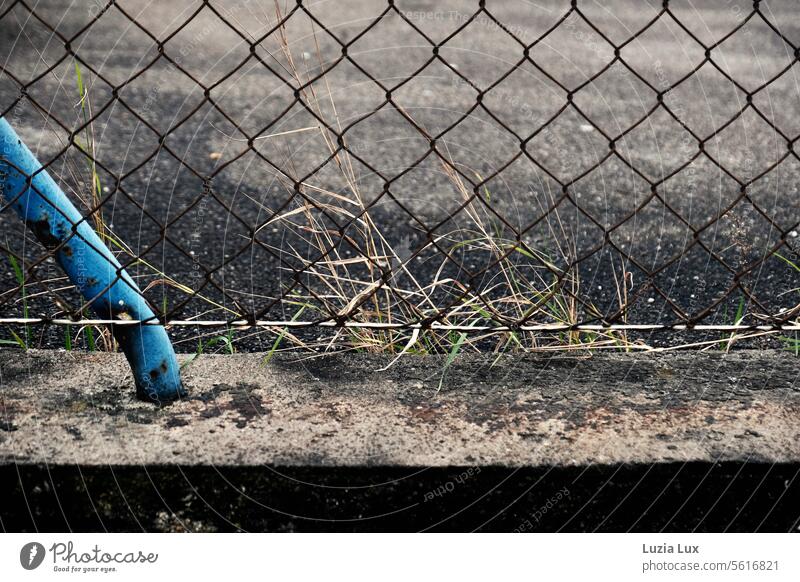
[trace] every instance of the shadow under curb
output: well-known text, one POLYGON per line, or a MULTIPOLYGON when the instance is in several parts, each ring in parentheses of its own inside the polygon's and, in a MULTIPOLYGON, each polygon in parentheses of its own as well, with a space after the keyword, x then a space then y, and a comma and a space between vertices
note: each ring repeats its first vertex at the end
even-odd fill
POLYGON ((800 522, 800 509, 796 502, 800 489, 800 464, 724 463, 696 462, 547 468, 455 467, 439 468, 359 467, 315 468, 176 466, 106 467, 7 465, 0 467, 0 494, 4 500, 0 523, 6 532, 238 531, 361 532, 410 531, 588 532, 796 531, 800 522))

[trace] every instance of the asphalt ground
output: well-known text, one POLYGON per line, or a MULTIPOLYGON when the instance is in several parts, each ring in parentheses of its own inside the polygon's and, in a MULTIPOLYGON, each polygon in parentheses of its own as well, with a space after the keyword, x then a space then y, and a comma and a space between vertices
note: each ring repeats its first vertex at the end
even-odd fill
MULTIPOLYGON (((485 95, 476 109, 476 97, 517 64, 524 50, 485 13, 439 48, 439 59, 406 81, 433 54, 429 42, 393 12, 363 36, 358 36, 388 5, 363 1, 303 3, 317 23, 299 10, 289 18, 285 33, 296 69, 313 77, 341 57, 341 46, 327 31, 348 45, 347 57, 312 85, 326 121, 344 126, 353 166, 358 189, 383 236, 407 258, 426 246, 428 228, 448 237, 453 257, 442 273, 483 290, 498 282, 495 270, 470 278, 488 264, 487 254, 468 250, 476 228, 460 205, 464 200, 435 158, 416 162, 429 148, 428 140, 384 100, 387 87, 395 103, 432 136, 467 116, 436 142, 473 181, 504 169, 481 189, 477 205, 490 227, 511 240, 519 230, 524 241, 560 267, 567 263, 560 250, 570 246, 581 260, 579 296, 607 314, 619 308, 616 290, 623 262, 632 279, 630 323, 665 323, 677 318, 654 284, 684 312, 696 315, 725 295, 736 276, 696 244, 700 240, 734 271, 757 262, 784 237, 781 254, 793 260, 798 213, 797 159, 787 155, 787 142, 750 108, 716 134, 748 101, 748 97, 709 62, 663 97, 665 102, 705 144, 705 151, 748 187, 748 197, 713 223, 740 194, 740 184, 705 155, 660 184, 698 151, 696 141, 660 108, 614 144, 643 177, 609 154, 609 143, 658 105, 656 93, 618 63, 597 78, 591 78, 615 57, 613 48, 576 13, 529 52, 541 70, 525 62, 485 95), (520 143, 564 106, 570 91, 573 104, 525 147, 541 167, 524 157, 503 168, 520 150, 520 143), (569 185, 570 198, 529 229, 561 195, 561 187, 542 168, 569 185), (650 281, 646 274, 682 252, 684 256, 650 281), (609 238, 622 252, 603 245, 604 229, 612 229, 609 238), (660 196, 639 208, 651 192, 654 182, 660 196), (382 194, 384 178, 390 179, 392 198, 382 194)), ((123 177, 118 191, 110 173, 98 170, 105 196, 104 219, 132 250, 175 279, 197 290, 206 272, 227 295, 208 285, 202 290, 209 298, 255 311, 274 305, 264 316, 290 320, 297 307, 273 301, 291 281, 290 268, 301 265, 292 252, 312 259, 316 256, 285 223, 271 222, 256 235, 270 250, 249 244, 249 229, 261 226, 276 212, 298 208, 274 167, 251 152, 226 165, 247 147, 246 136, 259 136, 254 146, 286 174, 342 196, 354 197, 351 186, 332 162, 308 177, 330 154, 316 120, 299 105, 275 71, 287 78, 288 61, 273 32, 255 51, 275 72, 253 59, 227 77, 250 53, 249 45, 207 7, 173 35, 201 4, 192 2, 121 1, 118 5, 164 43, 164 49, 196 82, 159 58, 156 44, 112 6, 70 46, 79 57, 92 106, 97 158, 110 172, 123 177), (160 151, 157 135, 129 113, 126 104, 160 132, 169 132, 160 151), (113 101, 111 85, 121 85, 142 69, 148 70, 122 87, 113 101), (201 176, 212 176, 213 196, 205 195, 201 176), (161 241, 160 224, 168 224, 166 241, 161 241)), ((29 98, 12 107, 21 90, 8 74, 0 75, 0 107, 29 146, 46 163, 61 151, 69 136, 33 106, 31 100, 71 127, 81 115, 75 67, 60 41, 18 4, 3 2, 0 35, 4 68, 26 82, 59 63, 27 89, 29 98)), ((800 102, 793 44, 800 42, 800 31, 791 2, 761 2, 760 12, 778 28, 784 40, 756 16, 710 52, 715 64, 749 92, 786 72, 752 95, 752 104, 791 140, 800 132, 797 109, 800 102)), ((705 53, 687 30, 707 45, 723 37, 749 15, 749 7, 724 2, 670 2, 670 12, 620 50, 620 56, 640 75, 661 90, 673 85, 701 64, 705 53)), ((745 302, 748 323, 797 304, 796 270, 772 256, 741 281, 761 305, 745 302)), ((654 18, 662 2, 578 2, 581 14, 617 44, 654 18)), ((525 43, 531 43, 559 20, 568 2, 487 2, 489 12, 525 43)), ((475 2, 396 2, 407 19, 437 43, 455 31, 478 9, 475 2)), ((275 26, 275 11, 254 2, 211 2, 212 6, 247 38, 259 38, 275 26)), ((52 1, 31 3, 36 15, 68 37, 102 12, 96 4, 52 1)), ((89 170, 74 146, 49 167, 74 198, 87 198, 89 170)), ((42 255, 15 217, 5 210, 0 216, 5 245, 30 261, 42 255)), ((409 270, 423 284, 432 284, 443 257, 431 248, 409 261, 409 270)), ((731 324, 743 293, 735 289, 703 323, 731 324)), ((177 305, 186 295, 158 284, 147 295, 155 305, 177 305)), ((177 316, 185 319, 208 313, 208 304, 194 298, 177 316)), ((29 300, 33 314, 58 312, 49 295, 29 300)), ((18 286, 8 260, 0 268, 2 291, 18 286)), ((543 269, 543 261, 518 256, 519 268, 528 273, 543 269)), ((158 277, 141 264, 131 268, 144 284, 158 277)), ((20 315, 21 304, 4 298, 2 315, 20 315)), ((318 204, 343 205, 335 196, 311 191, 318 204)), ((36 272, 41 279, 57 276, 55 264, 45 262, 36 272)), ((274 336, 255 337, 251 349, 268 349, 274 336)), ((324 223, 335 230, 343 215, 333 211, 324 223)), ((358 254, 339 240, 344 259, 358 254)), ((45 333, 42 345, 62 341, 45 333)))

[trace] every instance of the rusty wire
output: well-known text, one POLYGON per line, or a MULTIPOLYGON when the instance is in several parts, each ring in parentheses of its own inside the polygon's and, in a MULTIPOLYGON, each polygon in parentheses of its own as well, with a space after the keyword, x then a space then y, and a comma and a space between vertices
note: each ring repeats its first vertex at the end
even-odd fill
MULTIPOLYGON (((161 321, 177 326, 356 327, 496 331, 626 330, 795 330, 799 307, 790 299, 781 311, 769 304, 749 285, 749 277, 780 253, 793 260, 792 239, 800 221, 782 222, 750 196, 753 185, 786 160, 799 160, 795 147, 797 140, 756 104, 754 97, 798 63, 798 50, 755 1, 751 11, 721 38, 705 43, 673 12, 667 0, 654 18, 623 40, 614 41, 583 12, 579 1, 564 4, 562 17, 536 39, 520 39, 515 28, 497 18, 484 0, 447 37, 436 41, 391 0, 361 31, 345 41, 316 16, 313 8, 298 0, 258 39, 245 32, 213 0, 204 2, 166 37, 157 37, 118 1, 101 5, 81 29, 68 36, 24 0, 15 0, 0 13, 0 22, 16 10, 50 33, 50 42, 61 44, 64 54, 31 78, 23 78, 0 62, 0 72, 13 82, 18 94, 0 104, 7 119, 19 105, 31 106, 52 127, 69 137, 61 150, 41 162, 51 171, 69 152, 87 158, 103 172, 109 189, 85 215, 87 220, 122 197, 158 228, 158 237, 144 242, 133 256, 120 256, 122 264, 133 268, 151 251, 163 244, 196 267, 202 277, 190 290, 175 294, 166 308, 156 309, 161 321), (333 148, 317 167, 296 169, 269 157, 257 147, 260 136, 271 131, 278 119, 254 134, 237 122, 242 113, 213 98, 214 90, 242 69, 257 63, 292 92, 283 112, 301 106, 330 138, 333 148), (539 260, 538 268, 548 269, 553 280, 521 317, 501 312, 484 296, 486 275, 523 246, 526 235, 559 212, 566 203, 577 209, 581 220, 597 232, 595 243, 559 263, 539 260), (367 294, 354 292, 336 309, 307 275, 332 256, 333 248, 323 248, 303 264, 291 261, 258 234, 297 203, 311 208, 350 252, 361 256, 373 279, 367 294), (366 305, 388 289, 400 269, 425 253, 438 255, 443 262, 456 266, 458 281, 434 309, 408 308, 416 317, 381 322, 364 314, 366 305), (417 122, 394 97, 407 82, 435 63, 447 69, 474 92, 475 102, 447 128, 434 134, 417 122), (171 53, 171 40, 201 14, 212 14, 250 49, 245 59, 213 83, 202 80, 171 53), (77 40, 112 10, 147 36, 156 48, 155 57, 118 84, 107 78, 98 63, 75 48, 77 40), (348 49, 388 17, 399 18, 429 47, 429 58, 410 74, 389 84, 363 68, 348 49), (748 89, 715 60, 716 48, 755 20, 766 25, 793 52, 788 66, 762 85, 748 89), (682 30, 703 50, 703 57, 685 77, 658 87, 624 58, 624 49, 657 23, 667 20, 682 30), (535 59, 535 49, 570 19, 580 19, 604 41, 613 56, 604 66, 579 86, 567 86, 535 59), (563 106, 530 133, 520 134, 486 103, 488 95, 523 65, 533 67, 563 92, 563 106), (655 99, 645 115, 620 131, 612 134, 578 106, 575 97, 613 67, 622 67, 652 91, 655 99), (441 55, 443 47, 480 18, 493 24, 518 45, 519 61, 488 85, 476 83, 441 55), (668 105, 666 97, 706 66, 713 67, 745 96, 744 104, 712 131, 702 135, 668 105), (158 145, 147 158, 121 175, 77 143, 80 135, 112 108, 119 108, 156 136, 158 145), (352 130, 385 108, 392 108, 427 144, 427 150, 412 165, 392 173, 372 165, 362 150, 347 143, 352 130), (124 96, 124 91, 158 62, 165 62, 198 87, 204 98, 167 128, 159 127, 124 96), (294 194, 256 221, 241 215, 215 184, 219 173, 249 154, 289 183, 294 194), (381 105, 340 127, 321 115, 302 94, 344 63, 359 69, 385 96, 381 105), (679 167, 656 179, 636 166, 619 145, 630 133, 652 120, 657 113, 666 113, 691 139, 697 151, 679 167), (565 179, 540 160, 533 142, 567 112, 576 113, 608 147, 593 166, 565 179), (484 175, 476 175, 454 161, 444 145, 449 132, 477 112, 490 116, 519 144, 516 154, 484 175), (785 146, 785 151, 753 176, 740 176, 709 151, 709 143, 747 112, 757 114, 785 146), (217 264, 201 264, 173 232, 175 225, 208 198, 221 207, 226 219, 240 223, 250 238, 217 264), (300 85, 258 51, 264 42, 281 33, 281 27, 302 16, 338 46, 338 54, 323 56, 324 63, 300 85), (404 175, 432 156, 470 193, 435 226, 395 197, 395 185, 404 175), (687 219, 664 192, 665 183, 703 158, 735 183, 739 191, 702 225, 687 219), (483 192, 513 164, 523 162, 558 186, 546 209, 525 227, 513 224, 483 192), (383 184, 345 220, 331 214, 306 192, 308 180, 333 165, 344 152, 383 184), (349 230, 389 198, 424 235, 401 260, 386 264, 347 237, 349 230), (201 191, 165 220, 131 192, 127 182, 157 156, 167 156, 203 185, 201 191), (594 215, 575 194, 576 184, 612 159, 646 182, 647 196, 635 201, 611 224, 594 215), (210 172, 196 167, 170 141, 170 135, 192 124, 202 107, 210 107, 237 129, 236 140, 247 145, 233 157, 221 160, 210 172), (437 235, 444 222, 473 205, 490 214, 513 243, 474 270, 437 235), (78 62, 86 75, 110 88, 110 99, 97 105, 89 118, 73 123, 34 93, 38 82, 71 60, 78 62), (657 204, 691 233, 689 243, 653 267, 619 242, 615 234, 651 204, 657 204), (719 221, 742 204, 758 214, 776 234, 769 247, 757 258, 733 262, 703 237, 719 221), (624 302, 602 307, 570 284, 570 277, 592 258, 611 252, 640 274, 624 302), (272 257, 282 270, 282 288, 257 308, 245 304, 240 295, 220 281, 219 273, 255 249, 272 257), (693 251, 701 253, 729 276, 724 292, 703 298, 690 311, 658 279, 693 251), (578 316, 566 324, 549 318, 547 304, 559 294, 575 304, 578 316), (299 293, 318 307, 301 319, 275 318, 276 308, 283 314, 299 293), (750 320, 719 322, 719 308, 745 300, 750 320), (210 318, 196 308, 199 295, 212 296, 227 308, 210 318), (648 320, 645 312, 632 312, 653 297, 664 307, 659 317, 648 320), (463 304, 470 301, 479 306, 465 317, 463 304)), ((24 265, 26 283, 5 284, 0 295, 1 323, 74 325, 104 323, 93 320, 82 302, 69 297, 69 283, 54 283, 48 251, 31 257, 25 253, 3 247, 3 253, 24 265), (22 293, 36 285, 55 303, 33 315, 20 312, 22 293)), ((408 296, 396 295, 397 304, 408 303, 408 296)), ((0 212, 8 214, 9 203, 0 212)), ((158 308, 157 299, 147 297, 158 308)))

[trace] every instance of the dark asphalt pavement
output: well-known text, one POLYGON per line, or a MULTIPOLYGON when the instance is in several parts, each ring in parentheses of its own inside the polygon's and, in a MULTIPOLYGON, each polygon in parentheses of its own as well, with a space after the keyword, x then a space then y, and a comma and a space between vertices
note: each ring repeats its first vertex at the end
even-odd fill
MULTIPOLYGON (((231 298, 258 312, 289 283, 286 267, 300 265, 288 252, 314 257, 285 222, 270 223, 256 235, 268 249, 249 245, 249 229, 263 225, 275 212, 297 209, 286 174, 303 180, 316 204, 356 212, 354 184, 363 205, 378 199, 370 214, 387 242, 412 254, 427 243, 425 230, 439 224, 437 237, 460 227, 451 244, 475 238, 477 229, 465 209, 450 217, 464 199, 435 157, 427 156, 429 141, 385 99, 385 94, 430 135, 437 135, 463 117, 436 144, 475 183, 503 169, 480 190, 479 215, 509 241, 524 229, 522 240, 561 267, 567 263, 558 248, 572 247, 580 262, 580 298, 608 314, 619 308, 614 281, 626 254, 637 301, 628 320, 639 323, 673 322, 675 315, 651 282, 688 314, 697 314, 721 297, 736 280, 732 271, 759 264, 743 281, 760 305, 748 304, 747 313, 773 313, 797 305, 797 272, 775 256, 758 263, 783 237, 782 255, 792 259, 800 211, 796 158, 773 125, 791 140, 800 133, 798 68, 792 44, 800 43, 800 28, 792 1, 761 2, 761 12, 784 38, 756 15, 710 52, 713 61, 670 90, 662 100, 698 138, 708 139, 693 164, 671 175, 698 153, 697 141, 660 107, 656 91, 673 86, 703 63, 704 49, 690 35, 711 46, 749 16, 749 4, 670 2, 670 11, 618 51, 633 73, 618 62, 596 78, 615 52, 598 31, 617 44, 632 36, 659 12, 662 2, 586 2, 529 52, 533 62, 520 63, 524 49, 507 32, 530 44, 552 27, 570 7, 567 2, 487 2, 487 10, 438 49, 440 59, 420 70, 433 53, 428 38, 438 43, 468 22, 477 2, 396 2, 407 21, 391 11, 367 33, 359 36, 389 5, 383 1, 307 2, 302 5, 317 21, 289 2, 285 38, 302 79, 314 78, 343 55, 337 40, 348 44, 347 57, 307 88, 306 103, 333 126, 346 128, 345 139, 353 154, 350 180, 333 162, 309 176, 331 154, 318 121, 294 100, 293 92, 278 76, 289 79, 291 66, 275 31, 259 44, 253 59, 248 43, 275 28, 276 14, 271 4, 238 0, 210 2, 216 13, 198 2, 125 1, 116 4, 163 43, 163 50, 195 80, 158 57, 157 43, 114 6, 72 42, 97 120, 93 125, 98 160, 121 179, 119 192, 110 173, 98 171, 107 197, 103 216, 122 240, 159 270, 196 289, 204 269, 225 265, 210 275, 229 297, 208 285, 203 293, 232 307, 231 298), (505 167, 520 151, 520 142, 561 110, 559 117, 525 145, 528 154, 505 167), (526 231, 563 193, 558 180, 569 185, 569 195, 542 221, 526 231), (742 192, 737 179, 748 184, 747 197, 710 226, 742 192), (682 252, 685 256, 649 281, 648 274, 682 252), (159 136, 131 114, 129 107, 166 137, 158 154, 159 136), (211 176, 216 199, 204 195, 202 176, 211 176), (232 162, 255 136, 259 158, 251 151, 232 162), (730 270, 697 245, 699 239, 729 266, 730 270), (635 170, 610 153, 609 139, 635 170), (602 245, 605 228, 618 251, 602 245), (161 224, 167 224, 168 242, 159 242, 161 224), (384 179, 391 179, 391 198, 383 193, 384 179), (111 85, 121 86, 114 101, 111 85)), ((0 9, 0 51, 4 68, 25 82, 42 75, 28 90, 29 97, 5 115, 45 163, 60 151, 69 137, 30 102, 72 127, 81 117, 74 62, 58 39, 20 5, 5 1, 0 9)), ((96 4, 51 0, 32 3, 36 15, 65 36, 72 36, 101 12, 96 4)), ((73 147, 50 170, 78 198, 87 199, 88 169, 73 147)), ((36 245, 25 244, 17 218, 0 212, 5 244, 30 259, 41 255, 36 245)), ((480 271, 488 260, 485 252, 468 253, 466 242, 456 254, 463 269, 450 264, 445 273, 468 283, 467 270, 480 271)), ((429 251, 408 268, 423 286, 433 282, 442 259, 429 251)), ((731 323, 742 293, 736 289, 704 323, 731 323)), ((227 313, 194 299, 180 315, 225 319, 227 313)), ((0 109, 8 110, 20 91, 7 73, 0 76, 0 109)), ((6 260, 0 268, 0 292, 17 285, 6 260)), ((284 302, 265 315, 289 319, 297 309, 284 302)), ((492 271, 472 282, 482 291, 499 282, 492 271)), ((141 264, 133 269, 146 283, 156 276, 141 264)), ((19 314, 19 304, 4 303, 3 315, 19 314)), ((156 285, 150 299, 160 305, 163 288, 156 285)), ((51 315, 58 310, 50 301, 37 308, 51 315)), ((344 224, 347 214, 331 209, 330 216, 344 224)), ((170 302, 183 296, 171 287, 170 302)), ((530 273, 544 266, 532 260, 530 273)))

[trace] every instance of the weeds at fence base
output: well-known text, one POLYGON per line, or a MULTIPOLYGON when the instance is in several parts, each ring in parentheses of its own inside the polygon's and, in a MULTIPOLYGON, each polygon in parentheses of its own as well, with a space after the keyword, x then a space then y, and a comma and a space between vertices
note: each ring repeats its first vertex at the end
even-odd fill
MULTIPOLYGON (((555 180, 557 186, 536 196, 543 239, 527 236, 530 227, 512 226, 498 210, 492 172, 460 162, 445 134, 428 129, 394 95, 411 77, 394 87, 368 74, 368 82, 380 84, 385 102, 363 120, 386 107, 429 145, 433 169, 443 177, 455 206, 448 219, 432 225, 403 206, 410 224, 400 237, 380 214, 375 199, 392 196, 391 187, 400 176, 385 177, 384 192, 365 190, 363 150, 350 144, 354 120, 341 118, 327 71, 355 57, 344 49, 331 59, 319 45, 320 21, 311 18, 308 34, 316 50, 300 53, 287 22, 312 9, 301 5, 290 8, 275 2, 273 12, 253 15, 271 34, 258 38, 224 9, 216 15, 230 28, 238 27, 253 56, 259 55, 292 90, 292 106, 311 114, 316 123, 271 127, 252 137, 237 126, 235 135, 213 126, 233 143, 246 144, 245 153, 265 157, 261 147, 288 136, 301 135, 317 141, 324 164, 316 169, 296 166, 290 151, 282 168, 273 163, 280 203, 236 190, 269 219, 249 224, 241 242, 280 258, 278 270, 260 275, 281 280, 270 295, 222 287, 207 293, 205 283, 189 283, 141 253, 115 232, 103 208, 121 194, 101 162, 100 128, 93 85, 108 82, 72 50, 75 92, 71 91, 76 129, 62 146, 79 156, 77 162, 65 155, 65 190, 81 202, 85 218, 122 263, 137 268, 142 289, 164 321, 177 318, 187 323, 204 318, 227 320, 220 328, 171 327, 177 348, 194 355, 185 365, 207 352, 232 353, 241 349, 264 351, 266 365, 277 352, 300 351, 310 356, 335 351, 446 355, 440 388, 453 361, 465 352, 478 351, 502 354, 525 352, 647 351, 665 349, 731 350, 735 347, 769 344, 800 356, 798 337, 765 330, 672 334, 669 349, 653 334, 611 328, 636 320, 631 314, 638 303, 661 297, 678 320, 688 325, 710 317, 711 309, 682 311, 654 281, 659 272, 644 267, 611 241, 617 226, 603 225, 597 249, 614 248, 607 270, 615 294, 607 306, 588 299, 586 273, 578 247, 575 218, 562 208, 572 203, 575 215, 589 214, 573 196, 574 181, 555 180), (258 298, 280 311, 282 324, 308 320, 318 325, 301 329, 287 325, 251 328, 231 326, 235 320, 259 320, 268 310, 251 308, 258 298), (561 332, 524 330, 526 324, 561 325, 561 332), (282 228, 281 243, 267 235, 270 228, 282 228), (312 180, 323 167, 331 172, 321 180, 312 180), (597 330, 581 330, 577 325, 600 324, 597 330)), ((16 287, 2 294, 2 304, 27 319, 44 311, 67 321, 56 333, 29 325, 3 327, 0 345, 22 349, 55 344, 67 349, 116 350, 107 327, 83 324, 87 307, 59 299, 59 290, 68 294, 63 278, 36 279, 7 241, 4 250, 16 287)), ((742 180, 736 203, 713 219, 732 222, 731 248, 739 255, 732 265, 714 256, 734 276, 723 300, 710 296, 718 323, 756 326, 767 321, 790 324, 796 320, 800 304, 773 314, 760 306, 747 282, 772 255, 800 274, 787 239, 798 235, 764 216, 779 236, 776 246, 754 260, 747 260, 753 249, 744 225, 728 212, 739 204, 753 203, 742 180)), ((202 179, 202 197, 218 201, 232 193, 217 191, 213 176, 232 160, 216 150, 209 156, 216 164, 209 175, 195 170, 184 158, 178 161, 202 179)), ((431 63, 446 65, 459 84, 477 92, 476 106, 487 108, 489 89, 473 82, 443 59, 434 41, 431 63)), ((579 131, 596 133, 609 141, 609 155, 626 163, 615 146, 634 126, 614 138, 584 115, 579 131)), ((539 177, 546 173, 526 146, 534 136, 519 136, 519 156, 529 156, 539 177)), ((392 3, 364 34, 386 16, 408 20, 392 3)), ((54 129, 69 127, 46 108, 39 107, 54 129)), ((657 87, 659 109, 674 86, 657 87)), ((166 241, 168 223, 160 224, 159 244, 166 241)), ((652 198, 658 198, 661 184, 650 181, 652 198)), ((577 8, 565 6, 564 27, 577 8)), ((757 5, 748 19, 766 19, 757 5)), ((564 109, 573 108, 573 91, 568 91, 564 109)), ((697 248, 702 230, 690 226, 697 248)), ((159 155, 172 129, 159 137, 159 155)), ((701 147, 708 141, 686 129, 701 147)), ((482 6, 475 16, 487 17, 489 9, 482 6)), ((171 49, 169 41, 161 46, 166 59, 171 49)), ((519 54, 529 60, 533 44, 519 54)), ((660 17, 677 19, 666 7, 660 17)), ((518 27, 501 28, 513 38, 518 27)), ((717 49, 707 46, 705 61, 717 49)), ((760 90, 748 95, 747 108, 760 90)), ((20 81, 24 94, 35 95, 20 81)), ((147 120, 132 112, 142 126, 147 120)), ((241 219, 227 206, 231 219, 241 219)), ((546 122, 536 131, 550 131, 546 122)))

